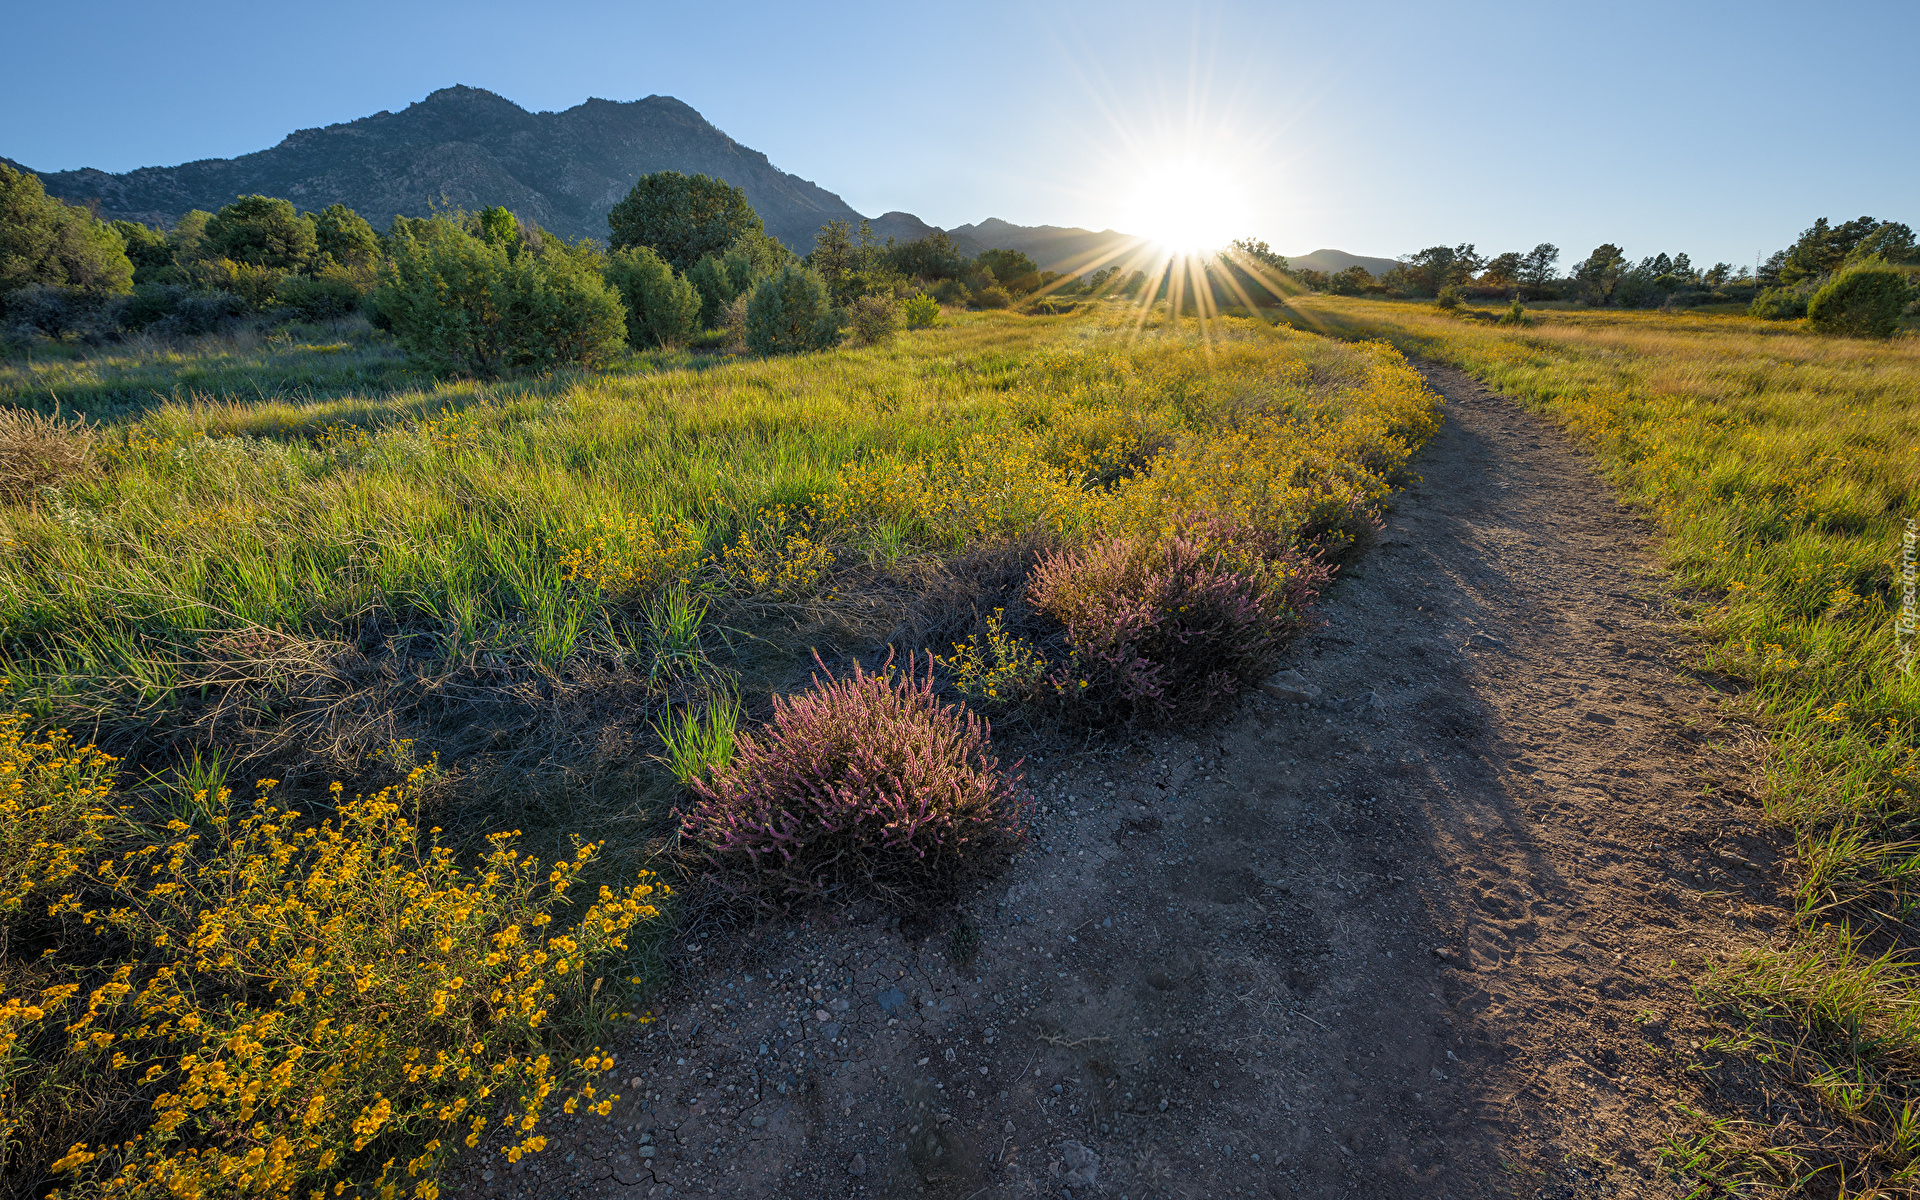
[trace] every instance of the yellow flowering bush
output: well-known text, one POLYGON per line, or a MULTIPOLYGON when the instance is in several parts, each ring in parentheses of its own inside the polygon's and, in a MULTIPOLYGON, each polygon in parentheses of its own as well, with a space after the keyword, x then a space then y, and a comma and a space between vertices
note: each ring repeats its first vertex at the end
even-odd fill
POLYGON ((516 850, 511 832, 494 835, 474 872, 408 818, 429 768, 415 769, 404 783, 369 797, 339 798, 333 819, 313 820, 272 803, 272 780, 248 807, 220 795, 207 829, 172 821, 163 836, 90 864, 83 888, 58 898, 51 910, 128 947, 118 962, 28 995, 0 996, 0 1135, 81 1076, 150 1100, 122 1140, 72 1145, 49 1166, 63 1194, 120 1197, 217 1195, 435 1197, 435 1170, 455 1148, 504 1130, 511 1161, 545 1146, 538 1127, 553 1105, 605 1114, 614 1100, 594 1083, 614 1062, 598 1048, 571 1060, 557 1050, 553 1013, 597 988, 595 968, 623 950, 634 926, 657 919, 670 889, 652 877, 575 902, 569 896, 600 847, 579 844, 572 859, 546 865, 516 850))
MULTIPOLYGON (((26 909, 29 899, 59 887, 80 870, 102 844, 104 827, 116 818, 108 802, 114 759, 90 745, 78 747, 64 730, 31 737, 23 732, 25 716, 17 713, 0 717, 0 927, 9 923, 26 909)), ((0 947, 5 945, 4 930, 0 928, 0 947)))
POLYGON ((644 597, 668 581, 686 582, 701 563, 703 542, 700 530, 687 521, 671 517, 650 518, 626 514, 598 516, 580 525, 568 528, 558 538, 562 579, 598 588, 604 594, 620 597, 644 597))
POLYGON ((835 560, 831 547, 817 536, 813 519, 804 511, 778 505, 759 510, 721 554, 721 566, 726 579, 737 591, 788 601, 806 598, 818 591, 835 560))

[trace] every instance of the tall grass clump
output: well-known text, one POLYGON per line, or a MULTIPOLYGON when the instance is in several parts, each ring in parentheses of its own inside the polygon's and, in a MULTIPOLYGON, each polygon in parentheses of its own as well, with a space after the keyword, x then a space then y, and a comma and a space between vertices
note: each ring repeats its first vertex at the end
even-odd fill
MULTIPOLYGON (((1792 840, 1792 921, 1772 945, 1755 945, 1741 970, 1719 975, 1705 991, 1739 1029, 1726 1042, 1750 1063, 1795 1085, 1819 1121, 1768 1135, 1808 1171, 1848 1180, 1858 1193, 1912 1186, 1911 1131, 1920 1100, 1913 1064, 1920 1063, 1920 977, 1914 969, 1920 938, 1911 916, 1920 906, 1920 783, 1920 681, 1903 571, 1920 494, 1920 338, 1834 338, 1755 318, 1546 312, 1526 331, 1458 324, 1391 302, 1296 300, 1293 319, 1304 327, 1345 336, 1387 337, 1404 350, 1451 362, 1524 401, 1586 440, 1621 492, 1664 529, 1664 554, 1702 637, 1701 664, 1736 680, 1731 701, 1772 740, 1762 792, 1766 816, 1792 840)), ((1770 1178, 1769 1156, 1736 1154, 1757 1179, 1770 1178)))
MULTIPOLYGON (((9 968, 0 1000, 0 1161, 9 1195, 28 1196, 54 1182, 63 1196, 436 1195, 435 1171, 460 1148, 506 1133, 511 1161, 545 1145, 539 1126, 553 1108, 607 1114, 614 1099, 594 1083, 614 1062, 597 1048, 568 1052, 569 1009, 588 1000, 631 930, 657 919, 668 890, 652 878, 575 903, 569 895, 601 848, 588 843, 551 865, 521 854, 513 832, 490 836, 474 870, 411 819, 427 767, 372 797, 343 798, 336 784, 334 814, 317 818, 274 804, 269 780, 249 805, 214 796, 204 829, 176 819, 144 833, 123 829, 107 852, 84 834, 68 837, 69 855, 40 878, 56 885, 41 911, 66 929, 27 969, 9 968)), ((25 802, 0 812, 0 846, 34 833, 59 835, 47 813, 82 824, 105 804, 97 757, 54 736, 23 742, 19 714, 7 718, 6 787, 25 802)), ((17 904, 0 914, 9 925, 22 918, 17 904)))
POLYGON ((775 697, 773 717, 763 730, 737 734, 731 761, 694 780, 682 834, 723 886, 761 903, 784 905, 857 889, 903 905, 938 892, 1016 846, 1023 837, 1024 806, 1015 776, 1003 771, 991 751, 988 723, 963 708, 941 703, 934 694, 931 661, 925 671, 891 669, 891 661, 877 673, 867 673, 857 662, 847 675, 816 677, 814 687, 793 696, 775 697))
POLYGON ((95 465, 99 445, 94 430, 83 422, 68 420, 22 408, 0 408, 0 503, 25 501, 36 495, 40 489, 88 473, 95 465))

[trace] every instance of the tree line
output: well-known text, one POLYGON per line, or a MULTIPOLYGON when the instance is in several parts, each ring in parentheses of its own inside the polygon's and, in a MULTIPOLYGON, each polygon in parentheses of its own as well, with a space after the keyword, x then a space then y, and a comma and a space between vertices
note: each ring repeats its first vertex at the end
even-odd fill
POLYGON ((1395 267, 1378 276, 1358 265, 1334 273, 1278 267, 1306 286, 1332 294, 1438 298, 1447 307, 1468 299, 1563 300, 1622 308, 1682 308, 1714 303, 1743 303, 1751 315, 1776 319, 1807 317, 1843 332, 1870 332, 1884 337, 1920 298, 1915 289, 1920 257, 1913 230, 1907 224, 1865 216, 1835 225, 1821 217, 1791 245, 1775 253, 1755 270, 1721 261, 1702 269, 1685 253, 1660 253, 1632 261, 1620 246, 1606 242, 1562 272, 1560 248, 1545 242, 1528 251, 1483 255, 1473 243, 1433 246, 1400 258, 1395 267), (1815 303, 1824 290, 1830 299, 1825 305, 1815 303))
POLYGON ((910 242, 879 241, 867 223, 828 222, 803 258, 769 235, 741 189, 709 177, 668 171, 642 176, 609 215, 607 241, 562 238, 502 208, 394 218, 384 233, 344 204, 302 213, 288 199, 244 195, 216 212, 192 211, 166 230, 128 221, 101 222, 90 211, 46 195, 37 177, 0 166, 0 329, 12 340, 76 335, 96 339, 137 331, 192 336, 242 318, 320 321, 363 315, 431 369, 482 374, 600 363, 624 348, 673 347, 725 339, 755 353, 780 353, 885 338, 898 326, 937 322, 941 304, 1000 309, 1042 294, 1037 312, 1092 294, 1136 294, 1146 279, 1109 268, 1076 279, 1040 269, 1025 253, 1004 248, 967 255, 942 231, 910 242))

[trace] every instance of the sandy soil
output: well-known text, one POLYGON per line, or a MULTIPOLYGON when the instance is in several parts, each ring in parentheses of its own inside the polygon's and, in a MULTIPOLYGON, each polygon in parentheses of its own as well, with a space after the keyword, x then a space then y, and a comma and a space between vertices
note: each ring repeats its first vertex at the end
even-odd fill
POLYGON ((785 1197, 1561 1197, 1678 1195, 1656 1153, 1702 1085, 1688 1067, 1704 1033, 1686 982, 1782 911, 1776 852, 1737 781, 1752 769, 1704 684, 1690 675, 1639 525, 1560 433, 1457 372, 1429 367, 1448 414, 1375 548, 1328 598, 1324 625, 1296 645, 1291 663, 1335 703, 1305 707, 1258 697, 1197 737, 1157 736, 1027 764, 1043 803, 1037 846, 961 912, 905 930, 876 911, 843 910, 701 948, 660 1020, 623 1050, 622 1103, 610 1119, 560 1125, 549 1150, 516 1166, 479 1154, 443 1185, 452 1196, 785 1197))

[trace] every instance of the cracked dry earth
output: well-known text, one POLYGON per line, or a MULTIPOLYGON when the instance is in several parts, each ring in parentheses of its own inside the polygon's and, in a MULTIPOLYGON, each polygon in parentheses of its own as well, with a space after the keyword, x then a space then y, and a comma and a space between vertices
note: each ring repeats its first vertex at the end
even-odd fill
POLYGON ((1728 778, 1751 769, 1728 749, 1711 692, 1687 674, 1640 525, 1555 429, 1455 371, 1426 367, 1447 414, 1374 550, 1348 573, 1288 662, 1337 701, 1375 694, 1384 706, 1282 704, 1262 694, 1202 733, 1151 737, 1027 763, 1041 806, 1035 847, 939 926, 913 928, 844 908, 700 948, 658 1021, 624 1047, 614 1116, 557 1125, 547 1151, 513 1166, 481 1152, 442 1183, 457 1196, 778 1197, 1574 1197, 1679 1195, 1657 1159, 1679 1101, 1699 1096, 1686 1065, 1704 1033, 1686 986, 1703 960, 1762 933, 1781 909, 1773 846, 1728 778))

